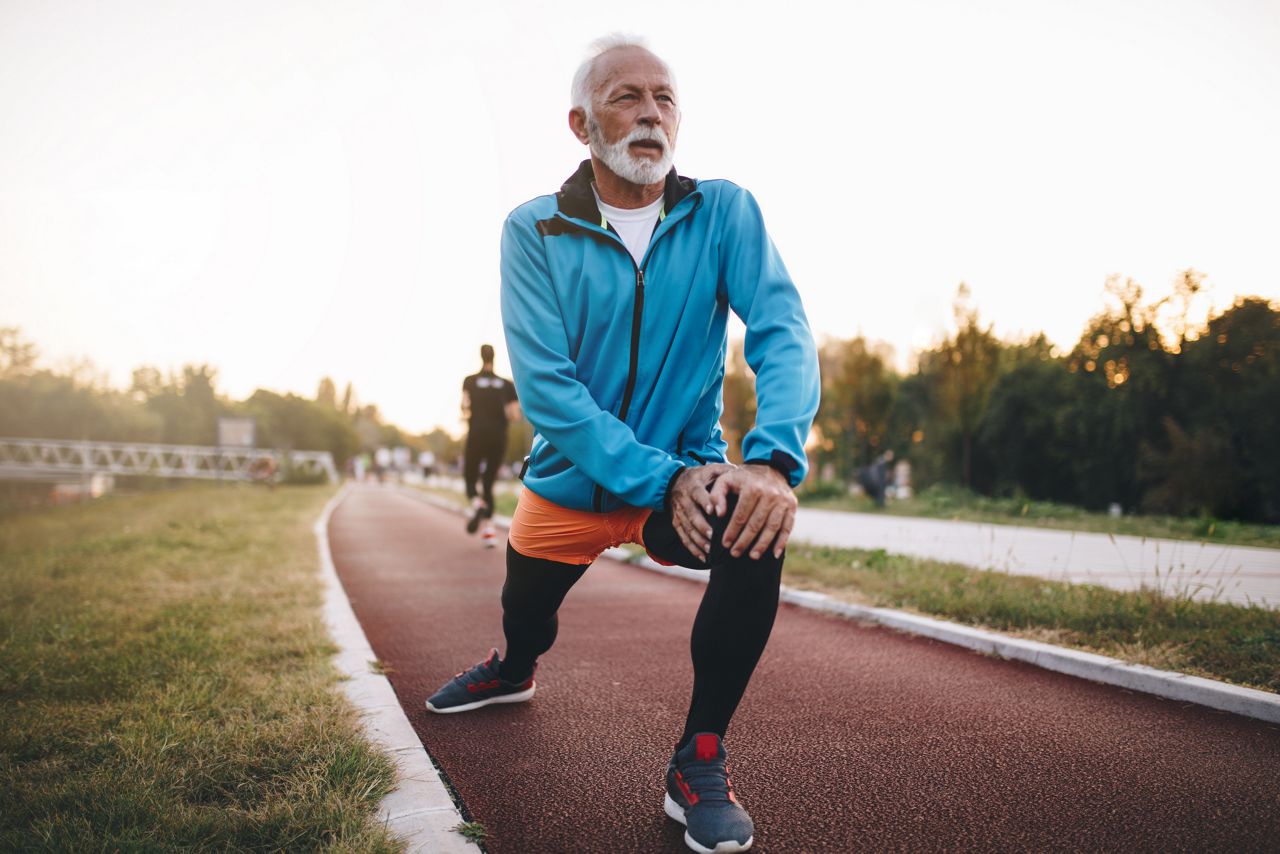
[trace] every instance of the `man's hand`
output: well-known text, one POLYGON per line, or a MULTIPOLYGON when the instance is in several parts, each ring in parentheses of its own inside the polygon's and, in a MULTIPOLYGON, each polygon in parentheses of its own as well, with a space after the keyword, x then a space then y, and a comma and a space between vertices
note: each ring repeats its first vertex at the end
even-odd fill
POLYGON ((723 537, 722 544, 735 558, 750 550, 750 559, 759 559, 772 544, 774 557, 780 557, 788 542, 795 520, 797 501, 785 477, 778 471, 766 465, 749 464, 722 475, 716 481, 710 493, 716 515, 722 516, 727 510, 729 494, 738 494, 737 506, 723 537))
POLYGON ((671 490, 668 502, 674 528, 686 548, 701 561, 707 561, 711 543, 712 527, 708 519, 714 510, 709 488, 720 477, 736 470, 733 465, 718 463, 683 468, 671 490))

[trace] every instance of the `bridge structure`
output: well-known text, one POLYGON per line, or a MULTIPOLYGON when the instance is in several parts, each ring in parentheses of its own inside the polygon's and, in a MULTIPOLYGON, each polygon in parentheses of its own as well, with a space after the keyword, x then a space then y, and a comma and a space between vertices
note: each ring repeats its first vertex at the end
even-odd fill
POLYGON ((331 454, 326 451, 283 451, 268 449, 199 446, 143 443, 128 443, 0 437, 0 479, 85 479, 98 475, 133 476, 239 481, 263 480, 265 473, 293 471, 305 476, 317 477, 323 473, 331 483, 339 479, 331 454))

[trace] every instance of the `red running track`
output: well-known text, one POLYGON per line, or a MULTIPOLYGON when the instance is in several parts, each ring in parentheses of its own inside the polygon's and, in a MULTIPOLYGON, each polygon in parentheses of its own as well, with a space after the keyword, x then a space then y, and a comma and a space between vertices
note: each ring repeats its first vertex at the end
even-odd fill
MULTIPOLYGON (((756 849, 762 852, 871 851, 1260 851, 1280 848, 1280 727, 1105 686, 973 653, 953 646, 784 605, 768 648, 726 740, 736 792, 757 823, 756 849)), ((685 851, 681 828, 662 814, 663 770, 683 721, 691 678, 687 638, 703 586, 609 561, 599 561, 570 594, 561 612, 560 639, 539 666, 539 690, 532 702, 445 716, 426 712, 423 702, 440 684, 499 644, 503 550, 485 551, 463 531, 463 519, 391 488, 363 487, 351 492, 331 517, 330 540, 336 567, 357 615, 422 741, 458 792, 471 816, 491 831, 490 852, 685 851)))

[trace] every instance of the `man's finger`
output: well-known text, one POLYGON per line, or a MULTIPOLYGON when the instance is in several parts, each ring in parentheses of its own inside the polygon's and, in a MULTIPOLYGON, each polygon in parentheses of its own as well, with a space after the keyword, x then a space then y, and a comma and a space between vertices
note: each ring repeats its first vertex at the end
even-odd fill
MULTIPOLYGON (((731 554, 735 557, 741 556, 756 540, 767 520, 771 509, 767 501, 756 501, 753 505, 751 513, 736 540, 731 547, 731 554)), ((738 508, 740 512, 742 508, 741 502, 738 508)))
POLYGON ((716 480, 709 494, 713 509, 712 512, 717 516, 723 516, 727 509, 727 502, 730 489, 731 478, 728 474, 716 480))
POLYGON ((705 561, 710 545, 710 534, 701 532, 700 527, 705 521, 701 513, 691 501, 680 502, 678 515, 673 518, 673 522, 678 522, 677 530, 685 546, 695 557, 705 561))
POLYGON ((763 528, 751 548, 750 557, 754 560, 759 559, 775 540, 786 517, 786 506, 779 503, 769 514, 763 528))
POLYGON ((752 511, 759 498, 757 492, 738 492, 736 508, 730 518, 722 539, 722 545, 726 548, 730 548, 750 517, 752 511))
POLYGON ((789 540, 793 528, 796 515, 796 510, 794 506, 788 509, 785 519, 774 547, 774 557, 780 557, 785 549, 789 540))
POLYGON ((687 529, 677 518, 673 517, 673 525, 681 542, 688 551, 695 556, 699 556, 699 546, 696 541, 692 540, 688 533, 687 529))
POLYGON ((705 551, 709 546, 712 535, 712 528, 704 513, 694 500, 687 498, 677 502, 677 511, 681 518, 682 523, 690 533, 695 535, 705 551))

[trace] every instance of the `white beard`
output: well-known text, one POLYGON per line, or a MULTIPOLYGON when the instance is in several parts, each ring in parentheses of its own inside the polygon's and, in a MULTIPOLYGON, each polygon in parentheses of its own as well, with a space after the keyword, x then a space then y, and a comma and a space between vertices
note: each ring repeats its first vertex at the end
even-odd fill
POLYGON ((606 143, 599 125, 589 115, 587 126, 591 152, 601 160, 610 170, 623 179, 636 185, 649 186, 663 181, 671 168, 673 160, 673 146, 664 132, 656 127, 638 127, 622 139, 612 144, 606 143), (629 144, 639 140, 655 140, 662 146, 662 156, 656 161, 646 157, 633 155, 629 148, 629 144))

